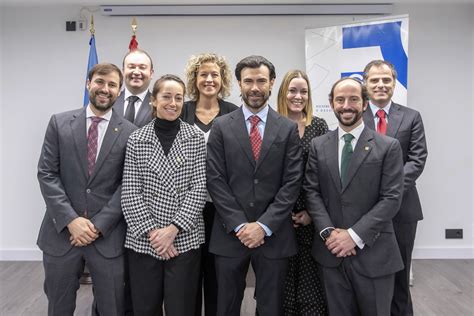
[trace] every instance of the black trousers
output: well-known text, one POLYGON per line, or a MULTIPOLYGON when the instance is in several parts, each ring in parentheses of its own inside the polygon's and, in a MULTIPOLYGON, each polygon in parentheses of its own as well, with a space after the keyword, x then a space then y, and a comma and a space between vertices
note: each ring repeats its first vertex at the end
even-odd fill
POLYGON ((205 206, 203 210, 203 215, 205 227, 205 244, 202 245, 201 252, 201 265, 196 302, 195 316, 201 316, 202 310, 202 297, 204 291, 204 316, 215 316, 217 313, 217 282, 215 266, 215 255, 209 252, 209 244, 215 212, 216 212, 214 204, 211 202, 206 202, 205 206))
POLYGON ((283 294, 284 286, 288 265, 288 258, 274 259, 266 258, 261 251, 257 248, 248 255, 243 257, 227 257, 216 255, 215 259, 218 284, 218 299, 217 316, 239 316, 242 302, 246 285, 245 281, 250 262, 256 275, 256 288, 257 308, 260 316, 278 316, 283 315, 283 294))
POLYGON ((394 296, 392 301, 391 312, 391 316, 409 316, 413 315, 413 309, 409 284, 410 270, 412 258, 412 255, 416 233, 417 222, 404 223, 398 222, 393 222, 394 229, 399 248, 405 268, 395 274, 394 296))
POLYGON ((161 315, 163 302, 166 315, 179 316, 186 316, 193 315, 194 311, 198 280, 200 265, 200 249, 191 250, 180 254, 176 257, 167 261, 157 259, 149 255, 138 253, 127 248, 128 254, 130 282, 134 315, 145 316, 152 316, 161 315))

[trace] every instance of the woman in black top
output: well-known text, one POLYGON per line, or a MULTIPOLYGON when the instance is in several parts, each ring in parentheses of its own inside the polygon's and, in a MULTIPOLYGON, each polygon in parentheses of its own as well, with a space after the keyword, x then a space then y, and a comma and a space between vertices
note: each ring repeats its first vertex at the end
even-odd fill
POLYGON ((166 315, 181 316, 193 315, 199 277, 199 265, 201 258, 200 246, 204 243, 204 226, 202 211, 206 196, 206 147, 204 136, 192 126, 179 119, 184 100, 185 88, 184 81, 173 75, 163 75, 154 85, 151 99, 155 119, 143 127, 132 133, 128 140, 123 175, 121 203, 127 226, 125 245, 127 252, 134 315, 161 315, 163 301, 166 315))
MULTIPOLYGON (((311 254, 311 248, 314 236, 314 226, 306 208, 304 195, 301 191, 295 205, 292 216, 297 237, 298 253, 290 258, 284 296, 284 315, 298 316, 307 315, 327 315, 327 311, 324 290, 321 280, 319 279, 318 266, 311 254)), ((308 77, 303 71, 294 70, 288 72, 283 79, 278 96, 278 112, 297 123, 303 151, 304 166, 307 161, 311 140, 315 137, 325 134, 329 129, 324 119, 313 116, 310 85, 308 77)))
MULTIPOLYGON (((192 101, 185 102, 182 113, 182 119, 186 122, 196 127, 203 132, 207 143, 213 120, 217 117, 231 112, 238 108, 232 103, 224 101, 223 98, 229 96, 230 92, 232 79, 230 68, 224 58, 215 54, 206 53, 195 56, 192 56, 188 62, 186 69, 188 95, 192 101)), ((205 316, 215 316, 217 309, 217 284, 214 261, 214 255, 208 252, 208 247, 214 218, 215 208, 208 194, 208 196, 203 212, 205 227, 205 243, 202 248, 201 275, 197 299, 196 304, 195 315, 201 315, 202 305, 202 284, 204 289, 205 316)))

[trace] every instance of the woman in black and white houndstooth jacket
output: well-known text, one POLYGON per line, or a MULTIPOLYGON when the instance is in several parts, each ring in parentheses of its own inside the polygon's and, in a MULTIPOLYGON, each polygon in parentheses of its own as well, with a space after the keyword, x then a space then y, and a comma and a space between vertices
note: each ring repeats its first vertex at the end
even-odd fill
POLYGON ((206 147, 203 134, 190 125, 179 119, 183 104, 185 92, 185 86, 181 79, 173 75, 164 75, 154 83, 152 95, 152 106, 156 118, 151 122, 131 135, 128 142, 124 169, 122 193, 122 209, 128 226, 125 245, 128 257, 133 308, 135 315, 160 315, 163 301, 166 315, 192 315, 195 301, 198 281, 200 258, 200 246, 204 241, 204 228, 202 212, 206 197, 206 147))

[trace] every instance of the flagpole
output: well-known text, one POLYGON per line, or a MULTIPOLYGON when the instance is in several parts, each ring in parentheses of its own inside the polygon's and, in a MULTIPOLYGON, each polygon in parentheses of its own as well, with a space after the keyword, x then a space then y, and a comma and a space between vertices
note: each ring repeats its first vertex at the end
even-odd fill
POLYGON ((91 18, 90 27, 89 27, 91 38, 90 36, 89 45, 90 46, 89 53, 87 69, 85 84, 84 98, 83 102, 83 106, 84 106, 88 105, 89 101, 89 94, 87 88, 88 74, 91 69, 97 64, 98 64, 98 58, 96 49, 95 38, 95 30, 93 14, 91 14, 91 18))
POLYGON ((136 33, 138 25, 135 17, 133 17, 131 25, 132 31, 132 36, 131 40, 129 44, 129 50, 132 51, 137 49, 138 47, 138 43, 136 39, 136 33))

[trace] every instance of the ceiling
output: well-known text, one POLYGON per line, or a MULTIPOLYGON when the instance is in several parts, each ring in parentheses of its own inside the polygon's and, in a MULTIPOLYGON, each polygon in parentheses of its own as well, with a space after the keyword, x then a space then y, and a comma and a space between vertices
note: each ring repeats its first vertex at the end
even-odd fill
POLYGON ((383 3, 474 3, 474 0, 404 0, 339 0, 335 1, 323 0, 241 0, 157 0, 142 0, 138 1, 126 0, 46 0, 0 0, 0 5, 7 6, 31 6, 64 5, 87 6, 112 5, 136 5, 140 4, 144 5, 148 4, 159 5, 179 5, 188 4, 192 5, 207 4, 315 4, 319 3, 324 4, 334 4, 338 3, 347 4, 360 4, 383 3))

